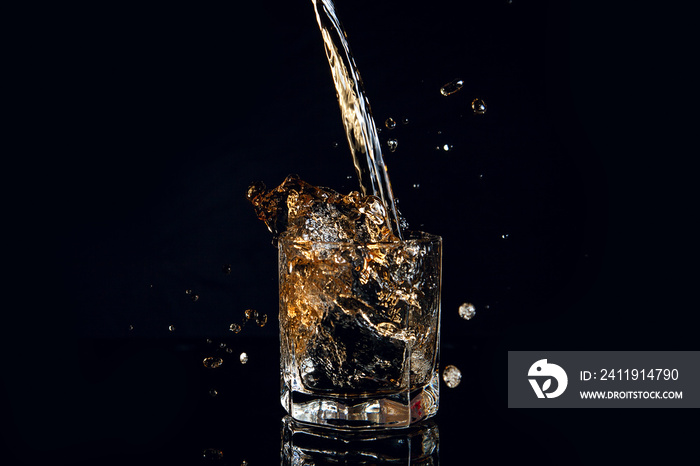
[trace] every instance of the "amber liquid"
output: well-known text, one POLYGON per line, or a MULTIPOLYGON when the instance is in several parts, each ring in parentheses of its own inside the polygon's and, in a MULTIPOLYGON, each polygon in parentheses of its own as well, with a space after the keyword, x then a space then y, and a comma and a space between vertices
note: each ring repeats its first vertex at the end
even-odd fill
POLYGON ((361 189, 364 195, 374 195, 380 198, 386 207, 388 224, 395 236, 402 239, 402 234, 388 174, 382 155, 381 147, 369 102, 364 92, 359 73, 348 44, 345 33, 335 11, 335 6, 331 0, 312 0, 318 24, 323 38, 325 50, 335 87, 343 124, 361 189))

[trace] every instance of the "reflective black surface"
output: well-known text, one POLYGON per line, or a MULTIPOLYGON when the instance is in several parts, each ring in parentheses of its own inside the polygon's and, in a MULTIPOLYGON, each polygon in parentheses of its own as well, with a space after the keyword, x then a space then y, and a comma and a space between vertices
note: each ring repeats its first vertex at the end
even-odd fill
MULTIPOLYGON (((8 12, 8 63, 11 133, 19 142, 6 156, 5 268, 7 273, 2 328, 2 464, 199 464, 207 448, 222 451, 221 464, 280 464, 283 411, 279 403, 276 250, 245 200, 246 186, 257 179, 276 186, 288 173, 345 192, 356 188, 327 66, 310 1, 214 5, 40 5, 8 12), (265 327, 246 326, 239 335, 228 330, 251 307, 269 316, 265 327), (216 354, 225 360, 220 369, 206 370, 201 360, 216 354), (237 359, 244 350, 250 358, 244 366, 237 359)), ((444 237, 442 363, 458 366, 465 377, 454 390, 443 386, 438 416, 440 464, 524 462, 585 464, 672 461, 695 443, 694 413, 686 410, 507 410, 506 354, 510 350, 695 350, 695 186, 692 150, 675 142, 695 130, 681 108, 692 108, 682 86, 688 61, 686 12, 645 5, 612 5, 608 2, 493 1, 418 3, 337 0, 378 126, 392 116, 397 128, 382 130, 381 140, 398 139, 397 149, 385 156, 395 194, 411 226, 444 237), (462 90, 445 98, 439 87, 456 78, 464 79, 462 90), (456 309, 468 301, 478 310, 471 322, 460 319, 456 309), (475 116, 469 105, 475 96, 485 99, 487 113, 475 116)))

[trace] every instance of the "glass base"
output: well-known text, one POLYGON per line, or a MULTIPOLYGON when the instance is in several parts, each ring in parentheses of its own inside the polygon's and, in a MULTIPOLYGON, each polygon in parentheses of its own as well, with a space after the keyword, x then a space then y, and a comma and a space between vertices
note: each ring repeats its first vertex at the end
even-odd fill
POLYGON ((436 371, 428 384, 417 389, 385 394, 358 396, 332 396, 294 391, 282 381, 281 402, 286 411, 297 421, 340 429, 404 428, 435 415, 438 409, 439 399, 439 375, 436 371))
POLYGON ((403 465, 428 465, 439 464, 438 452, 439 448, 439 432, 437 424, 430 420, 412 425, 408 429, 344 431, 300 423, 286 415, 282 420, 282 433, 281 462, 283 466, 312 466, 324 464, 403 465))

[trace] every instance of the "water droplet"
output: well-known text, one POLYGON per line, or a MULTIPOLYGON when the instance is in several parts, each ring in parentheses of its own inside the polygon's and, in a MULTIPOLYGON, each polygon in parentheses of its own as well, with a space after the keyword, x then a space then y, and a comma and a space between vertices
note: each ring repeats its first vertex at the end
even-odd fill
POLYGON ((194 302, 198 301, 199 297, 200 296, 196 294, 192 294, 191 296, 191 300, 194 302))
POLYGON ((223 359, 218 357, 207 357, 203 359, 203 364, 206 368, 213 369, 220 367, 223 363, 223 359))
POLYGON ((475 114, 479 114, 480 115, 485 113, 487 108, 486 104, 483 100, 479 98, 475 98, 471 103, 472 110, 473 110, 475 114))
POLYGON ((440 92, 443 96, 447 96, 453 94, 461 89, 464 83, 459 79, 455 79, 448 83, 447 83, 441 87, 440 92))
POLYGON ((212 344, 213 340, 209 338, 207 338, 206 341, 207 344, 212 344))
POLYGON ((472 319, 475 315, 476 311, 474 305, 470 303, 463 303, 459 308, 459 316, 464 319, 468 320, 472 319))
POLYGON ((346 179, 351 180, 352 179, 352 175, 348 175, 346 178, 346 179))
POLYGON ((248 357, 247 353, 243 352, 240 355, 240 360, 241 364, 246 364, 248 361, 248 357))
POLYGON ((227 347, 227 344, 225 342, 221 342, 219 345, 220 349, 221 347, 222 349, 227 347))
POLYGON ((134 326, 130 324, 128 327, 128 329, 129 331, 133 331, 134 330, 134 326))
POLYGON ((256 320, 256 324, 260 327, 264 327, 267 322, 268 316, 267 318, 267 314, 263 314, 263 315, 258 317, 256 320))
POLYGON ((190 295, 192 294, 192 290, 191 289, 187 289, 186 291, 185 289, 185 294, 190 295))
POLYGON ((239 333, 242 329, 241 325, 240 325, 236 323, 232 323, 229 327, 229 330, 235 333, 239 333))
POLYGON ((387 145, 390 151, 393 152, 397 149, 398 143, 399 142, 395 139, 391 139, 387 141, 387 145))
POLYGON ((252 309, 249 309, 245 311, 245 317, 247 320, 251 320, 256 319, 258 315, 257 311, 252 309))
POLYGON ((171 332, 175 331, 175 326, 173 325, 169 325, 168 328, 169 331, 171 332))
POLYGON ((212 389, 209 390, 209 395, 212 397, 216 397, 218 395, 218 391, 217 390, 212 388, 212 389))
POLYGON ((208 448, 203 451, 203 458, 207 460, 221 460, 223 457, 223 453, 221 450, 210 448, 208 448))
POLYGON ((226 348, 226 350, 225 351, 230 354, 233 353, 233 349, 231 348, 226 348))
POLYGON ((250 464, 245 460, 243 460, 241 464, 241 466, 247 466, 250 464))
POLYGON ((414 183, 413 186, 413 188, 417 188, 416 189, 420 188, 420 184, 418 183, 414 183))
POLYGON ((385 126, 389 129, 394 129, 396 126, 396 122, 393 118, 389 117, 390 118, 387 118, 385 122, 385 126))
POLYGON ((226 264, 222 266, 222 272, 227 275, 230 275, 232 271, 232 267, 230 264, 226 264))
POLYGON ((339 143, 334 141, 332 144, 332 147, 335 148, 339 147, 339 143))
POLYGON ((456 367, 452 365, 449 365, 444 368, 443 373, 443 379, 448 388, 454 388, 459 385, 461 381, 462 375, 460 370, 456 367))
POLYGON ((505 233, 507 234, 502 234, 501 237, 503 239, 507 239, 509 238, 509 234, 505 233))
POLYGON ((451 150, 453 146, 452 146, 448 144, 444 144, 446 145, 443 145, 442 149, 445 151, 447 151, 451 150))
POLYGON ((402 124, 404 125, 408 125, 409 123, 409 119, 407 118, 403 118, 402 120, 402 124))

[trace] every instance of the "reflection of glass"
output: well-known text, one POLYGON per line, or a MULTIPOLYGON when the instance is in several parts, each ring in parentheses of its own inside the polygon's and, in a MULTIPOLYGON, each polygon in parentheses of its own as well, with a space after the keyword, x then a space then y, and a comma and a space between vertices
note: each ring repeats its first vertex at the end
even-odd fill
POLYGON ((290 416, 285 416, 282 421, 282 435, 281 462, 282 466, 298 466, 328 464, 364 464, 381 465, 385 464, 438 465, 439 433, 437 424, 430 420, 417 423, 406 429, 395 430, 380 429, 374 430, 342 431, 295 422, 290 416))
POLYGON ((281 401, 288 413, 297 420, 342 428, 405 427, 435 414, 438 408, 439 394, 438 354, 439 342, 441 269, 441 238, 423 233, 415 233, 403 241, 380 243, 326 242, 300 240, 281 235, 279 245, 281 371, 281 401))

